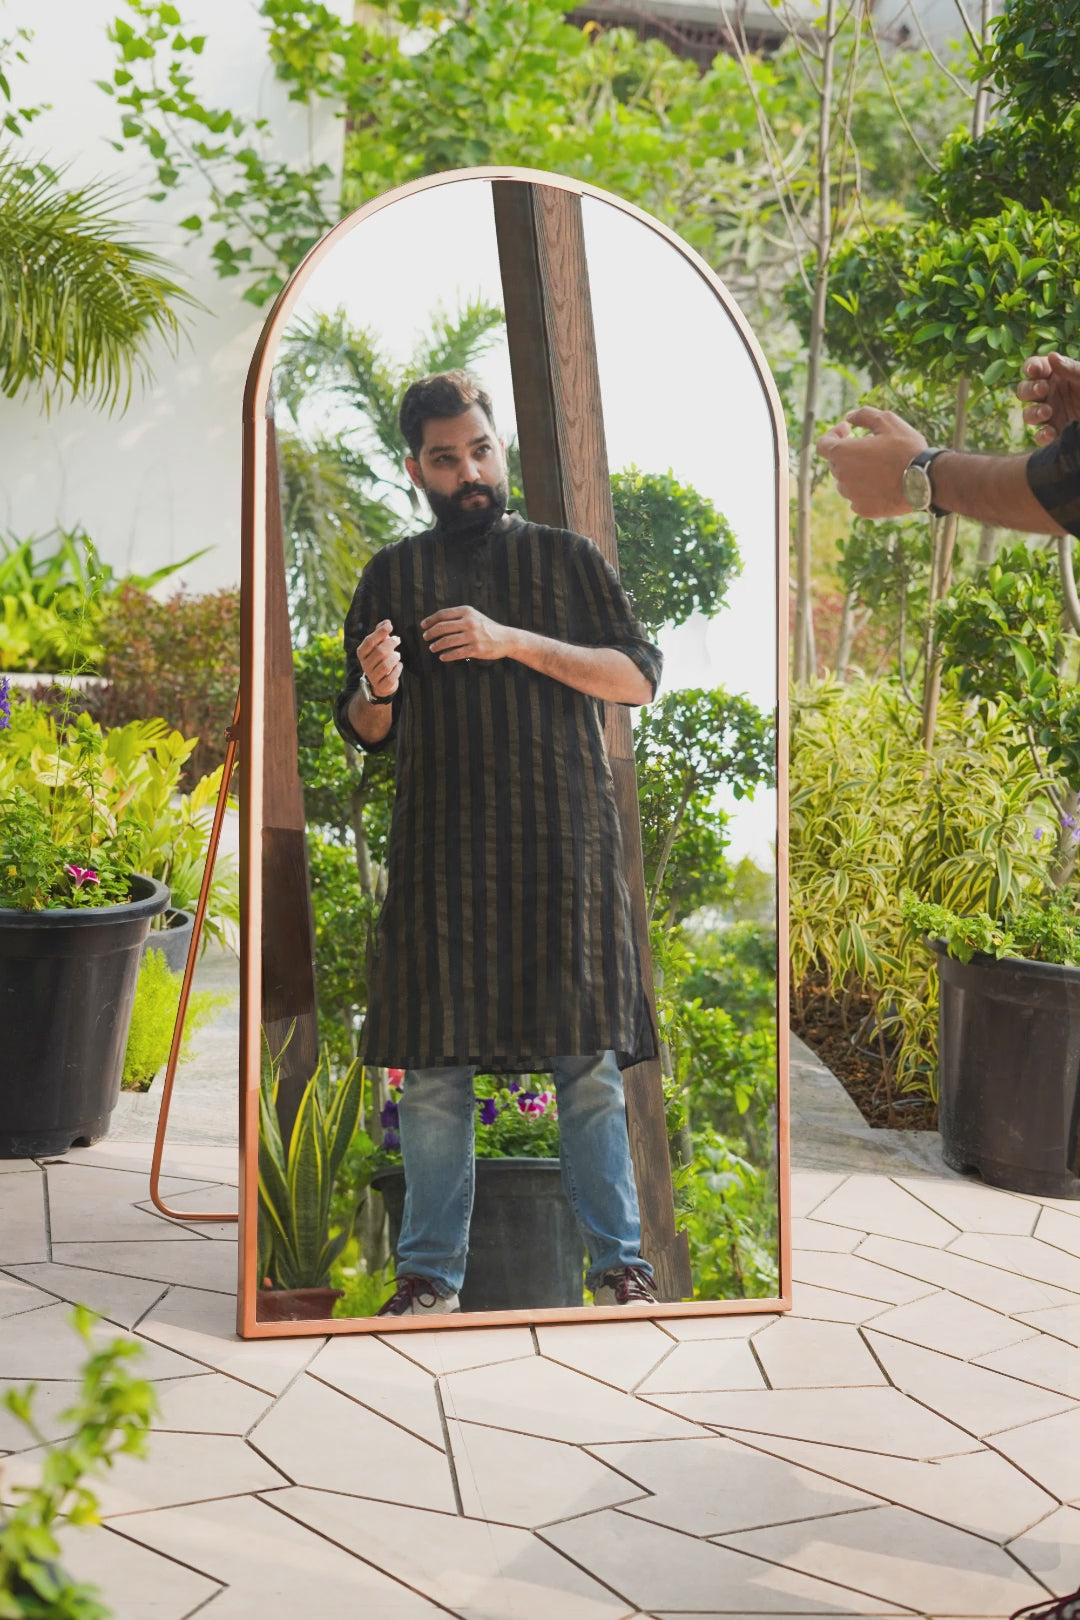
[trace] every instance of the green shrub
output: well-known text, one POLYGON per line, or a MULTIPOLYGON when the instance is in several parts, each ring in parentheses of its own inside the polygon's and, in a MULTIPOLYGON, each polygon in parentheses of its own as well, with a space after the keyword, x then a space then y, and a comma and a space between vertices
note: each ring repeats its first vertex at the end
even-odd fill
MULTIPOLYGON (((123 1068, 122 1087, 127 1090, 146 1091, 168 1059, 184 974, 171 970, 163 953, 155 948, 145 952, 140 968, 123 1068)), ((188 1058, 192 1036, 233 1001, 231 995, 209 991, 193 991, 189 998, 180 1058, 188 1058)))

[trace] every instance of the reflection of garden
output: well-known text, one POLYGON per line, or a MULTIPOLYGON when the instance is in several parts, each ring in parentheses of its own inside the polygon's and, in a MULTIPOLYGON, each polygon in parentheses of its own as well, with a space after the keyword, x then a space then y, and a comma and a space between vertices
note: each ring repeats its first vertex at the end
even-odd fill
MULTIPOLYGON (((776 1292, 775 1098, 776 1094, 775 903, 772 877, 745 860, 733 869, 726 857, 726 815, 714 802, 721 787, 745 797, 774 778, 772 723, 741 695, 697 690, 668 693, 637 714, 636 747, 646 886, 679 1223, 688 1233, 698 1297, 769 1296, 776 1292)), ((401 476, 395 405, 409 380, 430 370, 473 363, 502 334, 502 312, 474 302, 452 318, 439 314, 407 367, 394 367, 371 334, 351 328, 344 313, 307 317, 286 337, 276 379, 288 572, 315 927, 320 1034, 341 1074, 354 1058, 366 1000, 366 959, 385 884, 393 779, 393 752, 364 755, 343 746, 329 716, 341 679, 340 627, 361 565, 376 549, 424 522, 401 476)), ((740 564, 735 538, 716 507, 674 476, 629 468, 611 478, 622 580, 648 635, 696 614, 717 615, 740 564)), ((347 1289, 338 1313, 359 1315, 378 1305, 388 1256, 382 1200, 364 1191, 373 1175, 399 1159, 392 1075, 374 1069, 366 1076, 361 1127, 345 1160, 337 1196, 340 1217, 359 1205, 356 1234, 334 1275, 347 1289)), ((557 1111, 547 1075, 528 1077, 477 1076, 477 1155, 550 1158, 558 1153, 557 1111)), ((519 485, 510 502, 524 509, 519 485)))

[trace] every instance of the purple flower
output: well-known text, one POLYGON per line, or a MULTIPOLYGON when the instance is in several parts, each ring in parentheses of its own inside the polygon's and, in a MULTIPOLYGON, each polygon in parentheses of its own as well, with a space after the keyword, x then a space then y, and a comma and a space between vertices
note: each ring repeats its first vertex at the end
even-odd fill
POLYGON ((0 677, 0 730, 10 728, 11 701, 10 696, 10 680, 6 677, 0 677))
POLYGON ((388 1129, 384 1133, 382 1146, 385 1151, 395 1151, 400 1149, 400 1138, 396 1130, 388 1129))
POLYGON ((1069 829, 1073 829, 1076 825, 1074 818, 1068 814, 1064 814, 1061 818, 1062 826, 1069 829))
POLYGON ((1044 836, 1044 829, 1040 828, 1036 828, 1034 835, 1035 841, 1041 841, 1044 836))
POLYGON ((520 1091, 522 1087, 522 1083, 520 1079, 514 1079, 510 1081, 507 1089, 512 1093, 516 1093, 520 1091))
POLYGON ((486 1126, 491 1125, 495 1122, 500 1110, 494 1098, 478 1099, 480 1111, 479 1116, 480 1123, 486 1126))
POLYGON ((64 868, 65 873, 70 877, 75 888, 80 889, 88 884, 98 884, 100 880, 97 872, 93 869, 80 867, 69 863, 64 868))
POLYGON ((392 1101, 388 1101, 380 1112, 380 1124, 387 1130, 395 1130, 399 1125, 399 1112, 398 1105, 392 1101))

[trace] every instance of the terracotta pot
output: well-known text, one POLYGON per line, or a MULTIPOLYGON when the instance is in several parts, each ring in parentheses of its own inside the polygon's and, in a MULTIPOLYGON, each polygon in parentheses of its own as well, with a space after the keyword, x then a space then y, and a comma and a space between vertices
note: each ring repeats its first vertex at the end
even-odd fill
POLYGON ((334 1304, 344 1295, 342 1290, 330 1287, 314 1287, 301 1289, 282 1290, 266 1289, 260 1290, 257 1295, 256 1321, 297 1321, 328 1318, 332 1316, 334 1304))

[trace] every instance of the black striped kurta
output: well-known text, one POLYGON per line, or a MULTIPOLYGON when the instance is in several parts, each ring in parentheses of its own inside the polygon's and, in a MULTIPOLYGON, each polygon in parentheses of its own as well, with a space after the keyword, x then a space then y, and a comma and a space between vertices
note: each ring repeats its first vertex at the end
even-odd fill
POLYGON ((382 548, 363 571, 345 625, 346 684, 336 704, 336 724, 346 740, 365 748, 348 723, 345 710, 360 681, 356 647, 381 620, 390 619, 404 664, 389 735, 377 748, 396 740, 394 803, 389 840, 387 890, 376 928, 361 1056, 366 1063, 410 1068, 464 1064, 498 1072, 545 1071, 554 1056, 615 1050, 620 1069, 657 1054, 656 1035, 645 996, 622 863, 621 835, 599 701, 511 659, 442 662, 421 638, 420 622, 439 609, 471 605, 494 620, 566 642, 621 649, 656 687, 663 658, 639 625, 615 573, 592 540, 509 516, 482 535, 445 535, 439 527, 382 548))

